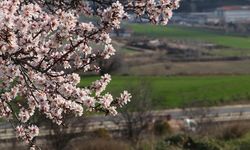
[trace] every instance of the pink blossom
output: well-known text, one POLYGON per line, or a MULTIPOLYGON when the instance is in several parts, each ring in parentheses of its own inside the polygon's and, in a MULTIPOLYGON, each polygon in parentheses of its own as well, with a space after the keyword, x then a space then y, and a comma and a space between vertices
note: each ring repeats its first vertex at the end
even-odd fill
POLYGON ((118 103, 121 107, 122 106, 128 103, 129 101, 130 103, 130 100, 132 97, 130 93, 127 92, 129 91, 123 91, 125 92, 121 93, 119 98, 118 99, 118 103))
POLYGON ((19 125, 16 127, 16 131, 17 137, 22 139, 27 142, 30 142, 34 137, 38 136, 39 132, 39 128, 37 126, 33 125, 25 127, 23 125, 19 125))
POLYGON ((100 101, 100 105, 101 103, 103 107, 106 108, 110 107, 111 104, 113 100, 113 98, 111 94, 108 93, 106 94, 105 95, 101 97, 99 101, 100 101))
POLYGON ((23 108, 22 108, 19 113, 20 114, 18 114, 20 121, 24 123, 28 121, 30 117, 30 115, 29 111, 23 108))
MULTIPOLYGON (((74 1, 78 3, 71 6, 61 4, 66 1, 60 1, 60 5, 55 1, 52 7, 44 0, 23 2, 23 0, 1 0, 0 5, 0 86, 2 91, 0 94, 0 117, 7 119, 11 118, 20 123, 15 129, 18 137, 29 142, 40 133, 37 126, 28 124, 30 120, 37 112, 43 115, 55 123, 59 125, 63 122, 65 114, 73 114, 76 116, 81 116, 87 111, 98 111, 108 112, 113 115, 117 114, 116 108, 126 104, 131 100, 131 96, 126 90, 121 94, 119 98, 113 99, 112 95, 104 92, 111 80, 111 76, 107 74, 103 75, 100 79, 93 82, 92 84, 82 88, 79 87, 81 79, 79 72, 99 71, 100 67, 95 62, 100 59, 108 59, 115 54, 115 49, 112 43, 109 33, 114 29, 120 28, 122 21, 130 17, 128 12, 136 14, 139 17, 144 17, 154 24, 166 24, 172 16, 172 11, 179 7, 179 0, 149 0, 125 2, 123 1, 117 1, 110 4, 97 4, 99 9, 95 10, 89 4, 90 1, 74 1), (86 22, 81 20, 81 16, 90 16, 98 21, 86 22), (16 101, 17 97, 22 99, 21 103, 16 101), (17 116, 13 111, 15 107, 17 116)), ((84 83, 84 77, 82 79, 84 83)))

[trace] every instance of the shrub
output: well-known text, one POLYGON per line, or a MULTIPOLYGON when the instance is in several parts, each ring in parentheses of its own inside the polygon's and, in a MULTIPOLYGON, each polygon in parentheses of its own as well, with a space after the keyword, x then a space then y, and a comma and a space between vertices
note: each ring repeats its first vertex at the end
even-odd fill
POLYGON ((209 139, 201 138, 197 138, 191 137, 185 134, 179 134, 177 135, 176 135, 166 138, 164 142, 161 142, 157 143, 156 148, 158 150, 176 150, 180 149, 193 150, 223 150, 223 146, 225 145, 220 144, 218 141, 209 139))
POLYGON ((82 138, 80 139, 76 139, 72 141, 68 145, 65 149, 66 150, 131 150, 131 147, 127 144, 121 141, 116 140, 112 139, 109 139, 95 138, 91 140, 87 140, 82 138))
POLYGON ((180 147, 170 145, 167 143, 163 141, 161 141, 157 143, 155 147, 155 150, 182 150, 182 148, 180 147))
POLYGON ((110 133, 109 132, 109 131, 104 128, 100 128, 94 131, 94 136, 98 138, 110 139, 111 137, 110 133))
POLYGON ((239 124, 235 123, 235 124, 226 125, 221 128, 220 131, 216 131, 216 133, 219 133, 215 136, 219 139, 224 140, 230 140, 240 138, 246 134, 249 130, 249 126, 243 123, 244 124, 239 124))
POLYGON ((165 142, 169 145, 179 146, 182 147, 186 142, 188 138, 187 135, 183 134, 178 134, 173 136, 172 136, 165 139, 165 142))
POLYGON ((223 148, 217 141, 208 139, 202 139, 202 140, 195 142, 193 146, 191 147, 187 147, 190 148, 190 150, 223 150, 223 148))
POLYGON ((161 135, 159 136, 164 135, 168 133, 171 133, 172 131, 171 127, 167 121, 159 120, 155 122, 154 125, 154 131, 155 135, 161 135))

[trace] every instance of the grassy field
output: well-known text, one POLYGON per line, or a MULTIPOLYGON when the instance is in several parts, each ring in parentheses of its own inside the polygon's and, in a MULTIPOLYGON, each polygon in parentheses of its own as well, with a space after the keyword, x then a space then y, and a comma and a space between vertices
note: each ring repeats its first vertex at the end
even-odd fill
MULTIPOLYGON (((219 103, 225 103, 230 101, 245 100, 249 99, 250 95, 250 75, 241 75, 239 76, 188 76, 166 77, 153 77, 121 76, 114 76, 112 82, 106 90, 116 95, 124 89, 129 89, 139 83, 139 81, 147 81, 151 83, 150 86, 152 92, 152 96, 155 108, 168 108, 181 107, 186 104, 196 101, 204 102, 209 105, 215 105, 219 103)), ((98 78, 96 77, 83 77, 80 86, 87 85, 91 82, 98 78)))
POLYGON ((167 26, 156 26, 148 24, 130 24, 129 27, 133 30, 135 35, 144 35, 150 37, 163 37, 175 39, 192 40, 205 41, 214 43, 223 46, 232 48, 243 49, 250 49, 250 38, 228 35, 223 34, 223 33, 200 29, 188 27, 167 26))

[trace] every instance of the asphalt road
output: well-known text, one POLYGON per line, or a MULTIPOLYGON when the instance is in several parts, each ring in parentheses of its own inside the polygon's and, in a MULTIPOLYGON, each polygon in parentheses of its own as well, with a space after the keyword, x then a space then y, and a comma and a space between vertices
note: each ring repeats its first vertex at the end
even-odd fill
MULTIPOLYGON (((179 109, 170 109, 166 110, 152 111, 154 117, 155 116, 161 116, 163 117, 169 115, 174 119, 179 119, 187 117, 192 117, 205 116, 203 115, 212 117, 215 116, 222 116, 240 114, 246 114, 250 116, 250 105, 231 105, 233 106, 229 106, 211 107, 203 107, 197 108, 179 109)), ((89 121, 101 121, 114 120, 114 116, 97 115, 89 118, 89 121)), ((119 115, 115 117, 121 117, 119 115)))
MULTIPOLYGON (((149 112, 155 117, 153 118, 161 117, 165 117, 169 115, 174 119, 190 118, 207 117, 214 118, 214 121, 226 121, 245 120, 249 120, 250 118, 250 105, 236 105, 232 106, 211 107, 201 108, 190 108, 185 110, 181 109, 176 109, 162 110, 149 112)), ((109 130, 114 130, 119 128, 118 126, 113 123, 114 119, 122 119, 121 115, 119 113, 116 117, 113 116, 95 115, 79 120, 76 120, 72 121, 73 126, 70 127, 72 127, 79 130, 75 130, 75 132, 82 132, 82 129, 85 124, 87 127, 86 131, 93 131, 100 128, 106 128, 109 130)), ((15 135, 12 128, 10 124, 6 122, 4 122, 0 124, 0 139, 10 139, 15 138, 15 135)), ((44 136, 50 133, 49 130, 50 129, 42 128, 40 134, 41 132, 40 136, 44 136)))

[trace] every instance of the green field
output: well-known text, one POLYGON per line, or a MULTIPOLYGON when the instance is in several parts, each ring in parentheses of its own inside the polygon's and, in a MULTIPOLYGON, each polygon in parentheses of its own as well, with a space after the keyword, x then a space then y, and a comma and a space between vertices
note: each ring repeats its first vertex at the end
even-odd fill
MULTIPOLYGON (((151 83, 150 89, 151 87, 153 101, 155 108, 168 108, 181 107, 186 104, 196 101, 199 101, 208 105, 216 105, 219 103, 227 104, 227 102, 232 101, 245 100, 250 99, 250 75, 241 75, 239 76, 188 76, 166 77, 148 77, 126 76, 114 76, 112 81, 107 90, 113 94, 117 95, 116 94, 124 89, 128 89, 132 86, 136 86, 141 80, 148 81, 151 83)), ((96 77, 83 77, 80 86, 87 85, 92 81, 98 78, 96 77)))
POLYGON ((158 26, 147 24, 129 24, 128 26, 133 30, 135 35, 143 36, 144 35, 150 37, 158 37, 156 38, 163 37, 175 39, 192 40, 204 41, 209 42, 223 46, 232 48, 245 49, 250 49, 250 38, 248 37, 244 37, 229 35, 224 34, 221 32, 217 32, 208 30, 200 29, 189 27, 169 26, 158 26))

